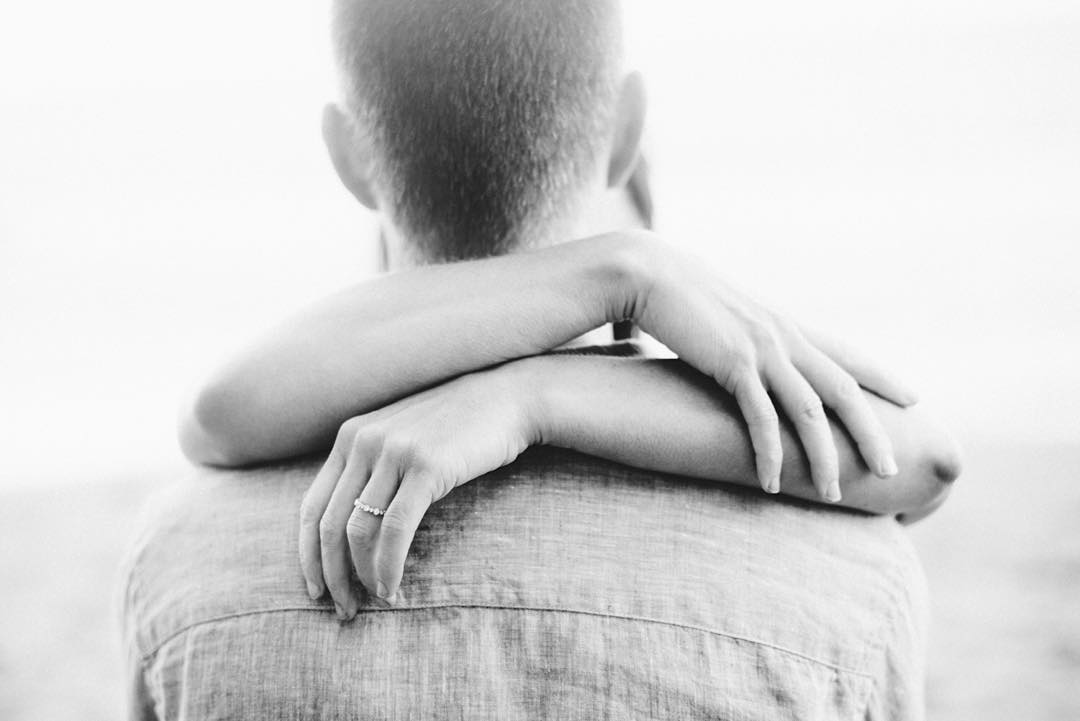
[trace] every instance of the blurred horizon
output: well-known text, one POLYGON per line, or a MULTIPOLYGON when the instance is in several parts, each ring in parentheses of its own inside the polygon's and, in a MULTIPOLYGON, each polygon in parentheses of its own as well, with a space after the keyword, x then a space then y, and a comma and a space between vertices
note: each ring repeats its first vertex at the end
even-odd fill
MULTIPOLYGON (((1073 277, 1080 255, 1080 6, 1058 2, 952 2, 768 4, 745 5, 626 3, 630 62, 645 73, 650 99, 648 134, 661 233, 712 262, 725 276, 806 322, 845 336, 910 378, 961 442, 1075 443, 1080 406, 1080 292, 1073 277)), ((0 337, 4 361, 0 431, 12 450, 0 462, 0 490, 145 473, 156 475, 184 467, 173 437, 173 420, 185 389, 229 349, 304 303, 363 277, 372 260, 371 218, 339 188, 319 139, 319 108, 334 96, 324 4, 193 2, 178 7, 110 0, 102 3, 25 4, 0 10, 0 337)))

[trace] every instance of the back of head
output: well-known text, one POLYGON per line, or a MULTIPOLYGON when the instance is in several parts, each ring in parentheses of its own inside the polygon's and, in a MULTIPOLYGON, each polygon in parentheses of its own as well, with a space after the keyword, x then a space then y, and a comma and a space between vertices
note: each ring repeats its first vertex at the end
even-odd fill
POLYGON ((334 46, 344 82, 347 107, 362 132, 371 135, 376 176, 394 222, 404 229, 423 261, 436 262, 501 254, 532 241, 533 236, 572 204, 574 193, 594 167, 607 139, 615 103, 621 49, 616 0, 334 0, 334 46))

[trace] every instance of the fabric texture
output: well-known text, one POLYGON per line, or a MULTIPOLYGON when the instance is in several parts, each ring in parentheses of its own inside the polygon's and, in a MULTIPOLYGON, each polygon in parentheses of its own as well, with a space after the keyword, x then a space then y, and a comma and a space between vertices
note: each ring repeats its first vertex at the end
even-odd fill
POLYGON ((299 500, 319 468, 316 462, 232 472, 203 470, 160 494, 144 516, 123 571, 122 598, 124 640, 130 659, 132 719, 921 719, 926 601, 924 579, 913 549, 896 521, 768 497, 761 493, 636 470, 559 449, 533 448, 512 465, 458 488, 430 510, 417 534, 396 605, 367 600, 353 623, 339 623, 329 600, 309 601, 299 567, 297 544, 299 500))

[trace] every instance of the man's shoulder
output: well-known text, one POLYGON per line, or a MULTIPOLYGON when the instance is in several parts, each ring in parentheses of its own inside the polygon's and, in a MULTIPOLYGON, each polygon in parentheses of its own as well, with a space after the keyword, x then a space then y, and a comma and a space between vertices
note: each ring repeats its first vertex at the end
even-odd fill
MULTIPOLYGON (((761 642, 811 657, 852 665, 866 662, 867 640, 883 637, 882 619, 897 597, 919 593, 921 577, 913 552, 894 521, 782 501, 755 492, 639 470, 561 449, 532 448, 513 464, 460 487, 430 509, 418 531, 406 568, 397 609, 472 607, 544 609, 638 620, 761 642), (765 617, 784 618, 797 606, 800 615, 820 625, 810 635, 798 624, 760 624, 765 617)), ((146 512, 125 572, 125 607, 132 643, 145 655, 185 629, 224 617, 289 610, 332 616, 330 604, 308 600, 297 560, 298 510, 302 496, 319 466, 315 460, 240 471, 201 470, 161 494, 146 512)))

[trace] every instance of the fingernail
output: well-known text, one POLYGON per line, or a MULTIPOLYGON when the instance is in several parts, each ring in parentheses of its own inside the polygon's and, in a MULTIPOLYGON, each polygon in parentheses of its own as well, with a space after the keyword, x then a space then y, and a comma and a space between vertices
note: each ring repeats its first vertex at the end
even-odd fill
POLYGON ((769 481, 766 488, 766 492, 771 494, 775 494, 779 492, 780 487, 779 480, 774 478, 769 481))
POLYGON ((309 596, 312 600, 317 600, 321 595, 320 591, 316 585, 311 581, 307 581, 307 588, 309 596))
POLYGON ((838 482, 833 481, 826 491, 825 498, 831 502, 837 502, 841 500, 841 495, 838 482))
POLYGON ((377 584, 377 595, 384 600, 388 598, 388 590, 383 582, 379 581, 377 584))
POLYGON ((880 465, 879 474, 883 477, 891 477, 897 475, 898 469, 896 462, 892 456, 888 456, 880 465))
POLYGON ((339 603, 335 601, 335 606, 336 612, 338 619, 342 621, 347 620, 347 616, 345 611, 343 607, 339 603))

